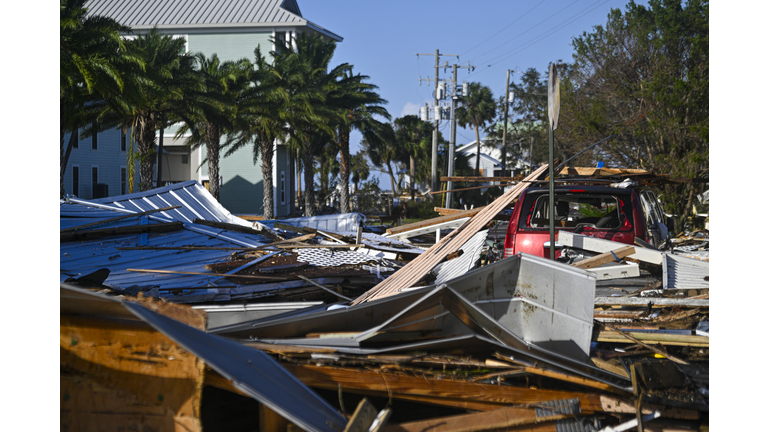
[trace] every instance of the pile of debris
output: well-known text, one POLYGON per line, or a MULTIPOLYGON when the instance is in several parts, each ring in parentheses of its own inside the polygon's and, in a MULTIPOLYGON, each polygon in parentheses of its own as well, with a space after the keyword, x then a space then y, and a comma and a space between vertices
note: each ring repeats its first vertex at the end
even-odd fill
MULTIPOLYGON (((361 231, 361 214, 250 223, 227 213, 198 184, 191 182, 139 194, 89 201, 70 199, 61 206, 61 423, 63 429, 96 430, 96 424, 163 430, 361 431, 602 430, 707 430, 708 420, 708 262, 637 245, 631 246, 562 231, 556 240, 568 248, 561 262, 520 254, 479 267, 480 256, 488 253, 488 226, 528 186, 523 181, 488 206, 401 230, 387 237, 361 231), (407 243, 406 234, 435 227, 453 230, 425 251, 407 243)), ((547 170, 544 166, 525 180, 537 179, 547 170)))

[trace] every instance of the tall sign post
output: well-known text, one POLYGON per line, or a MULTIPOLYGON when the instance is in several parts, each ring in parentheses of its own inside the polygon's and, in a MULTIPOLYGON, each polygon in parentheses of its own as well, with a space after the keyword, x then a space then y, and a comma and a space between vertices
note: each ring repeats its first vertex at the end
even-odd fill
POLYGON ((555 257, 555 233, 554 202, 555 198, 554 193, 554 131, 557 127, 559 112, 560 99, 559 90, 559 79, 557 69, 555 64, 551 64, 549 70, 548 97, 549 138, 549 216, 550 238, 550 259, 554 261, 555 257))

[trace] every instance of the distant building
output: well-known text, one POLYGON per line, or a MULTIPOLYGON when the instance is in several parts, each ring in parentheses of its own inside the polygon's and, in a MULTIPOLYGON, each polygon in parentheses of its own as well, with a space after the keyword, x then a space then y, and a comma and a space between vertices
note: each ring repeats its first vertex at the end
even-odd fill
MULTIPOLYGON (((484 177, 502 177, 501 151, 497 148, 487 148, 484 141, 480 139, 480 175, 484 177)), ((507 166, 508 176, 514 176, 528 171, 530 165, 528 161, 528 149, 523 149, 523 156, 519 158, 507 156, 507 166)), ((465 145, 456 148, 455 152, 465 154, 470 163, 470 167, 474 170, 476 163, 476 157, 478 150, 477 141, 473 141, 465 145)))
MULTIPOLYGON (((253 60, 253 51, 258 45, 267 57, 274 48, 269 39, 291 40, 299 33, 320 33, 338 42, 342 41, 341 37, 303 18, 297 2, 293 0, 91 0, 86 3, 90 15, 108 16, 132 28, 135 35, 145 33, 156 26, 160 32, 187 40, 187 52, 201 52, 207 56, 216 53, 222 61, 235 60, 245 57, 253 60)), ((162 157, 162 184, 169 184, 191 180, 206 184, 210 181, 220 181, 220 202, 226 208, 236 214, 263 214, 263 187, 260 161, 254 165, 251 147, 244 148, 229 157, 222 157, 220 161, 221 179, 209 179, 207 164, 201 164, 206 154, 204 146, 194 151, 184 145, 184 138, 174 141, 175 129, 169 129, 163 133, 164 153, 162 157)), ((87 199, 100 197, 99 192, 106 192, 110 196, 128 193, 126 162, 127 158, 126 137, 118 130, 99 133, 96 137, 81 139, 72 151, 64 180, 65 192, 87 199)), ((295 159, 284 146, 276 143, 273 169, 275 216, 286 216, 291 213, 295 199, 296 183, 295 159)), ((135 190, 138 186, 138 168, 135 190)))

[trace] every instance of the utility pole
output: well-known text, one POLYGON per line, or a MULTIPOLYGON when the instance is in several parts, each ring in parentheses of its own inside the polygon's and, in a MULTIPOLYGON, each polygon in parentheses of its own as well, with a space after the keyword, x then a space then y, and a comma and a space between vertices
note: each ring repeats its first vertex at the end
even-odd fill
MULTIPOLYGON (((456 112, 458 100, 457 91, 457 71, 458 67, 455 63, 453 66, 453 90, 451 99, 450 122, 450 136, 448 162, 448 167, 447 176, 451 178, 454 174, 455 145, 456 139, 456 112)), ((452 203, 453 193, 448 191, 446 198, 446 208, 452 208, 452 203)), ((449 180, 447 183, 447 190, 453 190, 453 181, 449 180)))
POLYGON ((507 176, 506 171, 506 153, 507 145, 506 147, 507 127, 508 117, 509 95, 509 87, 510 71, 508 68, 507 73, 505 91, 505 100, 504 113, 503 132, 502 155, 502 176, 507 176))
MULTIPOLYGON (((431 187, 433 191, 439 190, 439 184, 437 176, 437 154, 438 136, 439 120, 436 116, 433 133, 432 157, 431 170, 431 187)), ((434 107, 437 107, 441 95, 438 94, 439 72, 439 68, 440 56, 439 49, 437 49, 434 54, 417 53, 417 58, 421 55, 435 55, 435 78, 434 107)), ((458 60, 459 55, 447 54, 441 54, 444 56, 455 56, 458 60)))

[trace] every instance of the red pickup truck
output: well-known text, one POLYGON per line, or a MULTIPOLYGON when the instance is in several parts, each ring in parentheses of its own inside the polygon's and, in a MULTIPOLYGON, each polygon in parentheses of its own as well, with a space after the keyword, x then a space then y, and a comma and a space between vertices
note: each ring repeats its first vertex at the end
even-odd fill
MULTIPOLYGON (((565 230, 581 234, 633 245, 636 237, 656 247, 660 246, 668 237, 667 224, 670 223, 662 211, 656 197, 651 191, 603 186, 577 185, 555 187, 555 201, 554 210, 556 231, 565 230)), ((533 187, 525 190, 518 199, 508 226, 505 239, 504 256, 508 257, 520 252, 543 257, 549 258, 549 187, 533 187)), ((556 257, 559 256, 559 245, 556 244, 556 257)))

